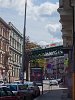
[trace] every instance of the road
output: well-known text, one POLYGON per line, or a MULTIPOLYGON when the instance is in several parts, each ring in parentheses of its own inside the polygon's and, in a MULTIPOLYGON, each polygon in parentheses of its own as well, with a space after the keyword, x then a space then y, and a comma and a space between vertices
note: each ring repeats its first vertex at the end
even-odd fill
MULTIPOLYGON (((59 85, 55 86, 57 85, 54 86, 50 86, 49 84, 49 80, 44 80, 43 83, 43 93, 45 93, 51 90, 63 89, 64 88, 59 88, 59 85)), ((42 91, 42 87, 40 85, 40 91, 42 91)))
MULTIPOLYGON (((50 81, 47 80, 43 81, 43 96, 41 91, 41 95, 38 97, 33 100, 72 100, 68 98, 67 97, 67 88, 60 88, 58 84, 58 86, 49 86, 49 82, 50 81), (62 92, 65 91, 64 93, 62 92)), ((40 89, 41 90, 42 90, 41 86, 40 89)))

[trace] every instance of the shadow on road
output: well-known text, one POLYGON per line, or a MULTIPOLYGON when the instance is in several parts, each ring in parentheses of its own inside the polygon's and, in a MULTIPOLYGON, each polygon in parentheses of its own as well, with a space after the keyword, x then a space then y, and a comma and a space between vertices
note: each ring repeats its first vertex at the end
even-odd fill
POLYGON ((72 99, 67 97, 67 93, 68 89, 64 88, 60 88, 58 89, 46 91, 44 91, 44 94, 39 96, 38 98, 37 98, 33 100, 72 100, 72 99))

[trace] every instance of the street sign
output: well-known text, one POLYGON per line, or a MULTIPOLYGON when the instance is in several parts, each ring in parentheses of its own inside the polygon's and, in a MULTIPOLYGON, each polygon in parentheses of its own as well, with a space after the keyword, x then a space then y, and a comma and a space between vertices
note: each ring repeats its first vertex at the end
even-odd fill
POLYGON ((47 68, 47 73, 49 74, 53 74, 53 70, 49 68, 47 68))
POLYGON ((50 69, 51 69, 52 65, 51 64, 47 64, 47 68, 50 69))

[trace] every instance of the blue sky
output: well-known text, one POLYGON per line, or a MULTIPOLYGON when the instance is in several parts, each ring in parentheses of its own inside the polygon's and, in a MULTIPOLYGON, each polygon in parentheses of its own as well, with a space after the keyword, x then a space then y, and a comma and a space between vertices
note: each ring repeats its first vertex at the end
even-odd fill
MULTIPOLYGON (((60 29, 61 31, 61 24, 59 22, 60 17, 58 11, 57 13, 57 9, 59 6, 59 0, 27 0, 27 16, 26 31, 26 36, 29 36, 30 37, 30 41, 32 41, 38 44, 43 45, 49 44, 51 43, 58 42, 62 41, 61 33, 60 29)), ((18 29, 21 33, 23 33, 24 19, 24 1, 26 0, 0 0, 0 17, 2 17, 8 24, 8 22, 12 22, 18 29)))

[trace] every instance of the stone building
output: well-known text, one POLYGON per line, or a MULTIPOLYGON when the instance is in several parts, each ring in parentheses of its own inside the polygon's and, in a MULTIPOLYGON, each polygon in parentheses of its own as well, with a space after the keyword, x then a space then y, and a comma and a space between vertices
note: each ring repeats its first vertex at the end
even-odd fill
POLYGON ((11 57, 10 58, 10 81, 19 80, 20 66, 21 68, 22 62, 22 45, 23 39, 22 35, 16 27, 10 22, 9 21, 9 25, 11 28, 10 41, 10 49, 9 47, 11 57))
POLYGON ((9 70, 9 46, 10 32, 10 28, 8 24, 0 17, 0 79, 4 79, 4 81, 7 77, 7 73, 9 70))
POLYGON ((54 57, 53 60, 53 68, 54 76, 57 80, 57 78, 62 78, 64 73, 64 56, 57 56, 59 57, 54 57))
POLYGON ((58 11, 60 15, 60 22, 62 26, 62 31, 61 29, 62 33, 63 43, 64 48, 64 52, 65 54, 63 55, 68 54, 68 60, 69 58, 68 63, 68 69, 67 67, 68 70, 65 76, 65 77, 67 81, 67 85, 65 86, 68 86, 69 90, 69 93, 68 93, 70 97, 72 93, 72 64, 73 66, 72 62, 73 64, 72 59, 72 54, 73 40, 73 8, 72 7, 74 3, 74 0, 59 0, 59 6, 58 11))

